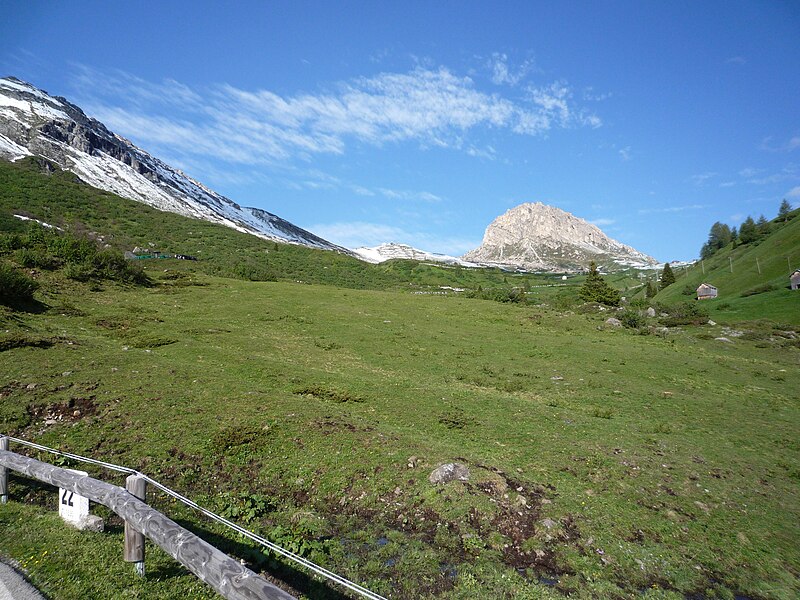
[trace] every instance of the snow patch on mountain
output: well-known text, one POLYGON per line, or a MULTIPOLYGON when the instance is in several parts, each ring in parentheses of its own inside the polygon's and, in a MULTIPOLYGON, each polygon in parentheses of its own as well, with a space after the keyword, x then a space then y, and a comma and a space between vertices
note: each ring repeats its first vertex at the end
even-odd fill
POLYGON ((60 97, 54 97, 23 81, 13 78, 1 78, 0 83, 0 156, 13 161, 29 155, 39 155, 78 175, 83 181, 93 186, 162 210, 213 222, 265 239, 351 254, 349 250, 331 243, 263 209, 242 207, 134 145, 128 140, 108 130, 102 123, 85 115, 81 109, 60 97))
POLYGON ((374 264, 383 262, 394 259, 403 259, 441 263, 458 265, 472 267, 480 266, 479 265, 451 256, 419 250, 408 245, 396 243, 385 243, 378 246, 372 247, 360 247, 352 250, 357 256, 363 260, 374 264))
POLYGON ((28 149, 16 143, 8 138, 4 135, 0 134, 0 155, 8 156, 11 162, 32 154, 28 149))

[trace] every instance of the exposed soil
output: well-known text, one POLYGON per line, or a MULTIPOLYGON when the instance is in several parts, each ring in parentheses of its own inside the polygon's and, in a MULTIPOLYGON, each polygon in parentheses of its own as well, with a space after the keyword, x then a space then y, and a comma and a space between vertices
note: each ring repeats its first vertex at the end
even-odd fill
POLYGON ((75 422, 87 416, 96 414, 97 408, 94 395, 87 397, 76 397, 70 398, 67 402, 44 405, 30 405, 27 410, 33 421, 43 421, 47 424, 53 424, 56 422, 75 422))

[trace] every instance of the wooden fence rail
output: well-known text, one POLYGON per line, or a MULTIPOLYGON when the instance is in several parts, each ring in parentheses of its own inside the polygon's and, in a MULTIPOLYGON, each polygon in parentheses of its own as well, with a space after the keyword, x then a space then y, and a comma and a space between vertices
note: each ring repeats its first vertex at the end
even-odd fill
POLYGON ((110 508, 128 524, 153 542, 228 600, 295 600, 292 596, 270 583, 235 560, 168 518, 120 487, 82 475, 0 448, 0 468, 10 469, 42 482, 68 490, 110 508))

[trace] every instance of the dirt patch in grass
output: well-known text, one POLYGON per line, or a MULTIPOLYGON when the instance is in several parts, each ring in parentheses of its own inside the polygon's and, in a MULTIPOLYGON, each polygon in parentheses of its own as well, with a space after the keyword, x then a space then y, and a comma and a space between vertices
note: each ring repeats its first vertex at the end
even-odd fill
POLYGON ((306 386, 308 387, 298 388, 293 393, 297 395, 306 396, 321 400, 339 403, 349 403, 347 402, 359 403, 364 402, 364 399, 347 391, 333 388, 328 388, 318 385, 306 386))
POLYGON ((330 416, 326 416, 310 422, 311 426, 321 431, 322 435, 328 435, 340 432, 347 432, 366 431, 372 428, 360 429, 352 423, 336 417, 330 416))
POLYGON ((55 422, 74 422, 91 415, 96 414, 97 408, 94 395, 87 397, 76 397, 70 398, 67 402, 42 405, 32 405, 28 407, 28 413, 33 421, 43 421, 47 424, 55 424, 55 422))
POLYGON ((170 345, 178 342, 178 340, 174 338, 155 336, 144 336, 133 339, 132 344, 135 348, 143 348, 150 349, 170 345))

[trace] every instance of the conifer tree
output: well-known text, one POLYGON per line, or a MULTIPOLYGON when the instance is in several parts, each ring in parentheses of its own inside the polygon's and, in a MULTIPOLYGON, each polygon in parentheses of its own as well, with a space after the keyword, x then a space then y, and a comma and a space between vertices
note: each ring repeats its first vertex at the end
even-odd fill
POLYGON ((792 208, 788 201, 784 198, 780 206, 778 214, 778 218, 786 222, 789 220, 789 213, 791 212, 792 208))
POLYGON ((752 217, 748 216, 739 228, 739 238, 742 244, 747 244, 753 242, 758 238, 758 232, 756 224, 752 217))
POLYGON ((757 231, 760 237, 761 236, 768 234, 770 230, 770 226, 769 223, 763 214, 762 214, 756 223, 757 231))
POLYGON ((645 293, 645 298, 650 299, 656 296, 658 290, 652 280, 648 280, 645 293))
POLYGON ((593 260, 590 265, 590 270, 586 280, 581 288, 579 292, 579 298, 585 302, 595 302, 610 306, 618 306, 621 300, 621 296, 620 292, 608 285, 598 272, 595 262, 593 260))
POLYGON ((676 281, 675 275, 674 274, 669 263, 665 263, 664 268, 661 275, 660 289, 664 289, 668 286, 676 281))

